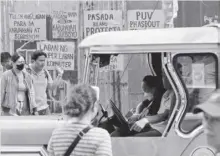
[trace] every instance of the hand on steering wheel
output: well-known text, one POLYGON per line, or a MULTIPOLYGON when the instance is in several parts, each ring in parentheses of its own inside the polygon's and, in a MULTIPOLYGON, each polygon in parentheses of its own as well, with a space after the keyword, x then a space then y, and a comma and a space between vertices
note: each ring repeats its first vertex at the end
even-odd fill
POLYGON ((149 121, 145 118, 143 118, 137 121, 131 126, 130 130, 132 131, 133 130, 137 132, 140 132, 148 123, 149 125, 149 121))

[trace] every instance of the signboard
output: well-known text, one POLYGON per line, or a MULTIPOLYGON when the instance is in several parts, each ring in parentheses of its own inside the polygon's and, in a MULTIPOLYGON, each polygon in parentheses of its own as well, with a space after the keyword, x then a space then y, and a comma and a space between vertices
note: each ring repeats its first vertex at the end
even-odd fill
POLYGON ((15 40, 46 40, 46 14, 44 13, 9 13, 9 31, 10 39, 15 40))
POLYGON ((53 11, 53 13, 52 18, 53 16, 52 25, 52 32, 53 38, 57 38, 72 39, 77 39, 78 37, 78 10, 74 10, 72 11, 53 11))
POLYGON ((64 70, 74 70, 75 48, 75 44, 71 42, 38 42, 37 44, 37 48, 38 50, 42 50, 47 53, 47 55, 46 66, 48 70, 52 70, 55 69, 56 66, 60 66, 64 70))
POLYGON ((194 87, 198 87, 205 86, 205 68, 204 63, 196 63, 192 64, 192 83, 194 87))
POLYGON ((85 37, 99 32, 119 31, 122 30, 122 11, 118 10, 105 10, 101 11, 84 11, 84 35, 85 37))
POLYGON ((127 14, 128 22, 128 29, 131 30, 142 30, 152 28, 164 28, 165 21, 164 12, 161 10, 128 10, 127 14))
POLYGON ((123 55, 119 55, 117 56, 111 55, 110 62, 110 64, 101 68, 100 69, 101 72, 110 71, 123 71, 124 69, 124 59, 123 55))

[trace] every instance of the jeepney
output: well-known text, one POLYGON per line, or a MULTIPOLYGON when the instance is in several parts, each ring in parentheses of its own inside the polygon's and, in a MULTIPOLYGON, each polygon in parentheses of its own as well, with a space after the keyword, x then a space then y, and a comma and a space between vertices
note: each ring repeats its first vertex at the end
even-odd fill
MULTIPOLYGON (((99 72, 111 63, 110 59, 113 56, 117 58, 123 56, 124 63, 125 65, 119 73, 121 82, 116 86, 124 90, 129 86, 123 85, 123 75, 129 76, 129 71, 134 71, 130 76, 139 76, 139 81, 143 75, 149 74, 161 76, 163 70, 170 83, 175 94, 176 99, 174 108, 161 137, 116 137, 112 138, 113 156, 119 156, 123 155, 130 156, 198 156, 204 155, 209 156, 214 156, 215 151, 207 144, 201 121, 203 116, 193 114, 193 108, 205 100, 219 85, 220 79, 219 75, 220 41, 220 25, 212 25, 203 27, 179 28, 155 29, 131 31, 105 32, 92 35, 83 40, 79 46, 80 50, 85 54, 85 62, 83 78, 84 83, 100 86, 100 91, 101 103, 103 106, 107 96, 105 96, 101 80, 102 73, 99 72), (133 58, 139 58, 133 62, 137 67, 129 66, 133 58), (140 69, 142 75, 137 75, 140 69)), ((1 117, 0 121, 1 129, 1 141, 2 145, 1 150, 3 156, 8 154, 15 155, 19 154, 22 155, 46 155, 45 149, 53 129, 63 122, 62 117, 48 117, 41 116, 37 117, 1 117)), ((112 109, 113 113, 117 114, 120 110, 121 115, 116 115, 119 120, 125 115, 125 108, 130 109, 135 105, 130 105, 131 108, 127 107, 112 109)), ((127 97, 128 101, 122 105, 133 103, 133 101, 127 97)), ((136 86, 141 82, 137 81, 133 86, 136 86)), ((113 100, 116 106, 119 101, 113 100)))

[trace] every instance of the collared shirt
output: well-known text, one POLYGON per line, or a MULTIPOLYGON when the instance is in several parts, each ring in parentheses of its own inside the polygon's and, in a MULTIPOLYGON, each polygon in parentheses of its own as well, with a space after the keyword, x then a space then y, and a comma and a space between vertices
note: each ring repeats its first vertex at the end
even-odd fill
POLYGON ((50 74, 49 73, 46 69, 42 69, 39 73, 37 73, 33 70, 32 65, 29 65, 30 71, 31 69, 31 74, 33 79, 35 92, 35 96, 37 108, 37 111, 39 111, 47 108, 48 107, 47 100, 47 95, 46 91, 48 86, 48 84, 52 84, 53 82, 53 81, 50 74), (47 75, 44 73, 47 72, 47 75))

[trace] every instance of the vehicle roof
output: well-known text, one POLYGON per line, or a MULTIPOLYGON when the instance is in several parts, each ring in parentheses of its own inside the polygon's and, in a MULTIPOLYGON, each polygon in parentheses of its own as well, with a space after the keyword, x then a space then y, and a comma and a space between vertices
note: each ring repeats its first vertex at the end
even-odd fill
POLYGON ((140 46, 147 45, 151 46, 168 45, 180 45, 210 44, 216 44, 220 43, 220 35, 219 37, 220 24, 215 24, 217 25, 212 25, 203 27, 173 28, 154 29, 140 30, 123 31, 107 32, 98 33, 87 37, 79 44, 80 48, 101 47, 110 47, 133 46, 140 46))

